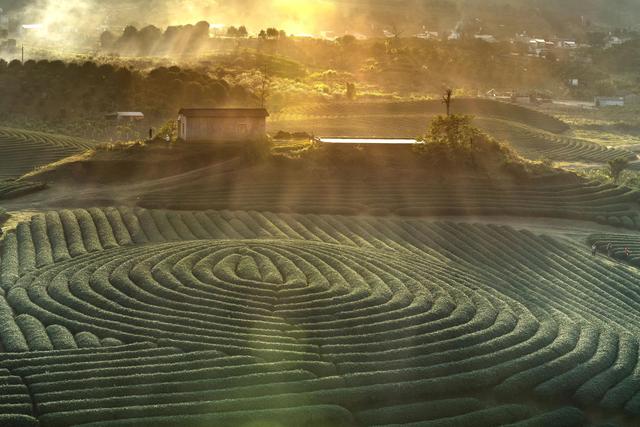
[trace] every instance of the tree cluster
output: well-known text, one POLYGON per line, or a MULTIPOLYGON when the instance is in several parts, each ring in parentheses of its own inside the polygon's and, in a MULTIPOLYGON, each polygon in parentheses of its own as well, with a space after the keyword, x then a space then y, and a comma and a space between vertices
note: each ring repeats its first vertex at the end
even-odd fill
POLYGON ((264 29, 260 31, 258 36, 260 39, 267 40, 283 40, 287 38, 287 34, 284 30, 280 30, 271 27, 271 28, 264 29))
POLYGON ((179 108, 204 106, 211 107, 233 104, 245 105, 254 102, 253 95, 240 86, 232 86, 224 80, 212 77, 204 71, 180 68, 176 66, 156 68, 147 73, 107 64, 100 65, 93 62, 77 63, 64 63, 60 61, 28 61, 23 64, 19 61, 7 62, 0 60, 0 116, 21 125, 27 125, 15 121, 26 117, 39 127, 65 131, 86 136, 101 137, 92 133, 97 132, 106 114, 118 111, 142 111, 151 124, 161 123, 170 118, 175 117, 179 108))
POLYGON ((238 38, 245 38, 249 35, 247 30, 245 26, 241 26, 237 28, 234 26, 232 26, 228 28, 226 33, 227 37, 238 38))
POLYGON ((426 133, 416 147, 417 151, 423 154, 427 161, 439 167, 465 168, 476 171, 483 171, 490 173, 498 169, 512 173, 521 173, 526 165, 509 146, 498 141, 474 126, 472 116, 450 114, 446 116, 439 116, 433 119, 426 133))
MULTIPOLYGON (((103 51, 108 52, 136 56, 161 55, 189 53, 197 53, 205 49, 210 38, 209 34, 210 26, 208 22, 202 21, 194 25, 174 26, 167 27, 164 32, 157 27, 150 25, 139 30, 133 26, 127 26, 121 35, 117 36, 107 30, 101 35, 100 44, 103 51)), ((236 29, 236 34, 241 30, 236 29)))

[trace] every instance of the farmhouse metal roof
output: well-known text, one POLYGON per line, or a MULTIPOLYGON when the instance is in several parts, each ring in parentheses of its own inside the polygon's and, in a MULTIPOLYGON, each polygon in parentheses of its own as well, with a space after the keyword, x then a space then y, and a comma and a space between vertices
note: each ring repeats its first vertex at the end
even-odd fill
POLYGON ((114 120, 126 119, 139 121, 145 119, 145 115, 141 112, 115 112, 113 113, 107 114, 105 117, 108 119, 116 119, 114 120))
POLYGON ((107 116, 112 117, 144 117, 144 114, 141 112, 115 112, 107 115, 107 116))
POLYGON ((188 117, 213 117, 232 118, 239 117, 264 118, 270 116, 267 110, 263 108, 184 108, 179 111, 179 114, 188 117))

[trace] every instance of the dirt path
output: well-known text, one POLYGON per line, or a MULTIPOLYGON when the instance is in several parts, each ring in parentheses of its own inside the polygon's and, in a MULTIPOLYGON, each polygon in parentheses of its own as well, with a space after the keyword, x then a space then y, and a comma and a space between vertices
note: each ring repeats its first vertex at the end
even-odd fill
POLYGON ((134 204, 139 195, 158 190, 167 190, 187 182, 201 180, 204 176, 209 177, 221 175, 228 175, 237 170, 237 164, 231 160, 181 174, 163 178, 146 180, 137 183, 117 184, 105 184, 70 182, 56 182, 50 189, 12 200, 2 201, 2 207, 10 211, 16 211, 34 209, 43 210, 62 207, 66 205, 76 207, 85 203, 89 205, 129 205, 134 204))

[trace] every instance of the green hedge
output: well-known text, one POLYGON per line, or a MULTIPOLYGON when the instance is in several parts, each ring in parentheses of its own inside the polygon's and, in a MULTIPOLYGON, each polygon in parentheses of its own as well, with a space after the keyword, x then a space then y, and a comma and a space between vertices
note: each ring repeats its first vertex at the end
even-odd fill
MULTIPOLYGON (((310 406, 285 409, 257 410, 253 411, 227 412, 203 415, 141 418, 99 422, 79 425, 78 427, 172 427, 176 426, 189 427, 213 426, 220 427, 237 427, 243 425, 276 425, 280 427, 352 427, 354 423, 352 415, 346 410, 338 406, 310 406)), ((48 424, 49 418, 43 417, 43 427, 52 426, 56 424, 48 424)))

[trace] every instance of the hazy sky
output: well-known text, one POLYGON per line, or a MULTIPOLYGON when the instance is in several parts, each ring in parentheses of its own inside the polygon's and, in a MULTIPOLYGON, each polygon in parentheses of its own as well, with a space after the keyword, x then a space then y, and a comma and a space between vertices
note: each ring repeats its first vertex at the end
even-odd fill
POLYGON ((44 23, 54 26, 65 27, 83 25, 93 25, 108 22, 121 25, 129 23, 152 24, 159 26, 194 23, 200 20, 206 20, 212 23, 222 23, 236 25, 246 25, 255 31, 268 26, 283 28, 292 33, 318 31, 338 26, 344 28, 368 23, 354 21, 360 19, 365 20, 369 11, 376 10, 383 16, 387 13, 391 13, 399 19, 411 17, 416 6, 452 0, 0 0, 0 7, 15 11, 20 10, 24 20, 44 23))
POLYGON ((499 21, 505 12, 516 8, 521 11, 516 16, 524 19, 516 24, 521 27, 553 22, 555 30, 562 29, 562 22, 579 21, 583 15, 598 22, 620 25, 636 25, 640 16, 640 0, 390 0, 0 0, 0 6, 19 15, 21 23, 42 23, 49 32, 46 36, 53 41, 70 37, 73 32, 81 34, 94 33, 105 25, 115 29, 131 23, 139 27, 150 24, 160 27, 192 23, 205 20, 213 24, 246 25, 250 32, 256 33, 263 28, 273 26, 294 34, 319 32, 323 30, 354 31, 367 31, 374 24, 390 27, 394 25, 410 32, 423 25, 436 30, 450 29, 462 18, 476 19, 479 15, 486 21, 499 21))
POLYGON ((257 26, 277 25, 293 32, 302 31, 306 29, 316 30, 322 26, 338 18, 351 7, 372 1, 344 0, 116 0, 0 0, 0 7, 14 11, 21 10, 21 16, 26 20, 54 25, 65 25, 92 24, 107 22, 120 24, 133 23, 145 24, 152 23, 159 26, 192 23, 202 20, 240 25, 257 26))

